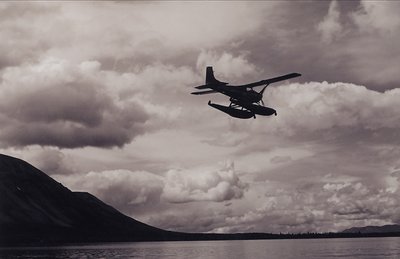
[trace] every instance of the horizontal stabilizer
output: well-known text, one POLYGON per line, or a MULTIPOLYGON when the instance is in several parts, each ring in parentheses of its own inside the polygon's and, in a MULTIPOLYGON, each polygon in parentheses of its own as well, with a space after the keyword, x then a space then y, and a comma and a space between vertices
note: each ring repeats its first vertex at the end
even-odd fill
POLYGON ((211 88, 207 85, 199 85, 201 86, 197 86, 194 88, 199 89, 204 89, 211 88))
POLYGON ((197 95, 201 95, 215 93, 218 91, 212 90, 206 90, 208 91, 193 92, 190 94, 197 95))
POLYGON ((269 85, 269 84, 277 82, 286 80, 297 77, 298 77, 302 75, 298 73, 291 73, 289 74, 288 74, 281 76, 268 79, 259 81, 259 82, 252 83, 244 85, 239 86, 242 87, 250 88, 262 85, 269 85))

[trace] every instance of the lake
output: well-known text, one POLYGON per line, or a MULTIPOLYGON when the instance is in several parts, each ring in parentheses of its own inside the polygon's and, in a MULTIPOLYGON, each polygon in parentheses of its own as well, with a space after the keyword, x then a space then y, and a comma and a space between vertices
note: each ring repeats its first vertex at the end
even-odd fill
POLYGON ((0 258, 191 258, 200 258, 204 259, 211 258, 227 258, 231 259, 248 258, 278 258, 282 259, 289 258, 400 258, 400 237, 389 237, 387 238, 367 238, 345 239, 313 239, 291 240, 259 240, 227 241, 199 241, 177 242, 154 242, 132 243, 111 243, 71 246, 43 247, 34 247, 0 248, 0 258))

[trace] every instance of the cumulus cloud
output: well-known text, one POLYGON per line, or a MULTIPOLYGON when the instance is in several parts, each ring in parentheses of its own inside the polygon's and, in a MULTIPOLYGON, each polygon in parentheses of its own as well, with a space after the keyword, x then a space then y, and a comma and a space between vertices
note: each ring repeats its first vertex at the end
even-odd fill
POLYGON ((385 135, 386 130, 393 131, 400 126, 398 110, 399 106, 396 100, 399 98, 400 93, 399 89, 388 90, 382 93, 371 90, 361 86, 345 83, 334 83, 330 84, 326 82, 311 82, 303 84, 292 84, 269 89, 265 98, 271 100, 271 106, 276 108, 280 116, 271 122, 271 126, 268 130, 273 130, 280 134, 291 136, 292 135, 298 135, 303 136, 320 132, 328 137, 331 136, 338 137, 342 134, 361 133, 358 137, 363 137, 375 135, 376 138, 388 138, 395 142, 394 136, 385 135))
POLYGON ((341 33, 342 29, 342 27, 340 21, 340 13, 338 5, 338 2, 334 0, 330 4, 329 8, 328 13, 320 23, 318 24, 317 29, 321 34, 323 42, 330 43, 335 37, 341 33))
POLYGON ((171 170, 166 173, 166 183, 164 190, 163 197, 168 201, 174 203, 181 203, 193 201, 214 201, 219 202, 227 200, 242 198, 244 192, 246 188, 246 184, 240 181, 239 177, 235 174, 233 163, 221 170, 217 171, 197 171, 191 172, 176 170, 171 170))
MULTIPOLYGON (((397 130, 400 119, 397 110, 400 108, 396 100, 400 97, 398 89, 389 90, 383 93, 374 91, 361 86, 345 83, 310 82, 303 84, 296 83, 268 88, 264 95, 264 100, 267 105, 276 109, 278 113, 278 117, 268 118, 267 127, 264 120, 255 120, 245 124, 240 121, 232 121, 230 125, 226 127, 230 133, 237 132, 241 134, 241 141, 235 144, 235 152, 238 160, 244 160, 253 164, 266 164, 261 159, 271 160, 274 156, 285 156, 300 157, 315 153, 314 148, 320 145, 332 150, 345 147, 349 150, 353 150, 357 146, 375 153, 373 146, 379 144, 391 145, 398 143, 397 130), (281 153, 273 154, 277 147, 283 148, 281 153), (351 142, 351 146, 346 145, 351 142)), ((390 159, 395 152, 390 148, 394 146, 386 146, 387 151, 377 156, 370 155, 371 161, 385 158, 390 159)))
MULTIPOLYGON (((158 209, 166 210, 164 214, 160 212, 158 217, 154 216, 146 218, 160 227, 171 228, 171 221, 167 227, 166 222, 159 216, 164 215, 168 218, 175 217, 182 219, 185 215, 180 213, 172 215, 168 209, 177 206, 186 206, 185 204, 213 201, 217 203, 221 203, 225 201, 241 199, 247 189, 248 185, 242 181, 236 173, 232 163, 229 163, 219 170, 170 170, 163 174, 156 174, 145 171, 134 171, 123 169, 94 172, 94 171, 79 175, 73 174, 55 175, 56 179, 62 182, 74 191, 87 191, 95 195, 107 203, 134 217, 139 216, 143 213, 155 212, 158 209)), ((42 165, 46 165, 48 170, 53 169, 49 166, 59 165, 60 158, 55 160, 51 157, 43 160, 42 165), (58 161, 55 164, 52 160, 58 161)), ((185 223, 178 220, 180 225, 185 223)), ((205 219, 199 218, 199 222, 205 219)))

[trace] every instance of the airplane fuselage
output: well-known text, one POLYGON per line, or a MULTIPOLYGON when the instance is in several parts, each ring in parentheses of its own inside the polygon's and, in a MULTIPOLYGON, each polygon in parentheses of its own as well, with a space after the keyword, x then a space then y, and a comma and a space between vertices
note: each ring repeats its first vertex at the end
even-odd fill
POLYGON ((256 103, 260 102, 262 98, 262 94, 259 93, 251 89, 252 90, 247 90, 246 88, 242 88, 238 86, 231 86, 224 84, 215 84, 208 87, 215 90, 234 99, 238 100, 242 102, 256 103))

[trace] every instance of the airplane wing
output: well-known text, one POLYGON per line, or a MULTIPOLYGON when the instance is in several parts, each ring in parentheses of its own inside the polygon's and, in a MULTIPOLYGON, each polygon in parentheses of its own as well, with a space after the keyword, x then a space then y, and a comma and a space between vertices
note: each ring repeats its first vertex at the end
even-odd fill
POLYGON ((269 84, 277 82, 282 81, 296 77, 298 77, 302 75, 298 73, 291 73, 289 74, 288 74, 281 76, 268 79, 244 85, 240 85, 239 87, 253 88, 254 87, 262 85, 269 85, 269 84))
POLYGON ((197 95, 202 95, 206 94, 217 93, 217 91, 213 90, 208 90, 206 91, 193 92, 190 94, 197 95))

